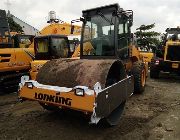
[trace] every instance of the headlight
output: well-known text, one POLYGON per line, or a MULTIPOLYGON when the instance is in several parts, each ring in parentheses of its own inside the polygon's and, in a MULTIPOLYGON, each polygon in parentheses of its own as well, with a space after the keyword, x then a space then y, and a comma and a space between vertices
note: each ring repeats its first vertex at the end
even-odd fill
POLYGON ((155 65, 159 65, 160 61, 159 63, 159 60, 156 60, 155 63, 155 65))
POLYGON ((84 96, 84 89, 78 88, 76 88, 75 91, 75 95, 80 96, 84 96))
POLYGON ((26 84, 27 88, 31 88, 32 90, 33 86, 33 83, 31 82, 26 82, 26 84))

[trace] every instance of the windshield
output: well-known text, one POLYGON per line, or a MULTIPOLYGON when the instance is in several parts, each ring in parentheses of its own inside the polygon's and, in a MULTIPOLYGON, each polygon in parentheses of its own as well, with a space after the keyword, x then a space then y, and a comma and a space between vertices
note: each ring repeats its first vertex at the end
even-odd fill
POLYGON ((48 51, 48 39, 47 38, 45 39, 39 39, 35 41, 35 45, 36 47, 37 53, 47 53, 48 51))
POLYGON ((153 52, 152 48, 149 48, 145 46, 141 47, 138 47, 139 51, 142 52, 153 52))
POLYGON ((85 25, 84 34, 83 51, 83 55, 88 55, 105 56, 113 56, 115 52, 114 50, 115 45, 114 44, 114 27, 115 17, 112 16, 112 14, 106 14, 98 13, 97 15, 93 16, 89 19, 88 20, 85 25))
POLYGON ((27 48, 31 45, 32 41, 32 36, 20 36, 19 38, 20 48, 27 48))
POLYGON ((51 54, 56 58, 64 58, 68 57, 69 48, 68 44, 67 39, 63 38, 52 38, 51 49, 51 54))

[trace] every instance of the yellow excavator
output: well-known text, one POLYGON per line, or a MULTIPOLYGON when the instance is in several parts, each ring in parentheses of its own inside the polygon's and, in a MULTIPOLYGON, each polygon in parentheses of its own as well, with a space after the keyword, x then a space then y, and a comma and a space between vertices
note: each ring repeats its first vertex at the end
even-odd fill
POLYGON ((34 36, 30 35, 24 35, 12 33, 13 35, 10 34, 9 27, 7 20, 6 14, 5 10, 0 10, 0 92, 4 93, 4 92, 8 91, 17 90, 20 80, 21 76, 28 73, 30 68, 30 63, 34 57, 33 47, 30 47, 34 36))
POLYGON ((64 22, 58 20, 60 19, 57 19, 55 14, 54 11, 50 11, 49 14, 49 19, 48 21, 49 25, 44 27, 40 32, 40 35, 35 37, 34 40, 35 58, 31 63, 30 75, 30 79, 35 80, 36 78, 36 76, 40 68, 48 61, 52 59, 62 58, 66 58, 71 57, 79 43, 79 41, 78 37, 80 36, 81 32, 81 26, 75 25, 73 34, 69 34, 71 33, 71 24, 64 22))
MULTIPOLYGON (((66 109, 70 109, 82 112, 86 115, 90 117, 90 123, 96 124, 102 120, 103 120, 110 125, 117 125, 123 112, 126 101, 133 93, 142 93, 144 90, 146 81, 147 69, 146 63, 143 62, 143 58, 140 54, 137 47, 131 43, 131 28, 133 21, 133 10, 124 10, 117 4, 113 4, 82 11, 83 16, 79 19, 83 22, 81 33, 80 54, 80 58, 68 58, 54 59, 45 63, 39 71, 35 80, 27 80, 26 77, 22 77, 20 86, 19 97, 20 101, 30 100, 39 102, 42 107, 48 110, 66 109), (88 34, 88 38, 84 37, 88 34)), ((70 32, 73 33, 73 27, 70 32)))
POLYGON ((34 38, 34 39, 35 59, 31 62, 30 77, 30 79, 35 80, 36 78, 36 76, 41 67, 48 61, 54 59, 63 58, 67 58, 71 57, 75 47, 78 42, 75 40, 69 40, 67 36, 63 35, 58 35, 58 34, 56 35, 52 35, 38 36, 34 38))

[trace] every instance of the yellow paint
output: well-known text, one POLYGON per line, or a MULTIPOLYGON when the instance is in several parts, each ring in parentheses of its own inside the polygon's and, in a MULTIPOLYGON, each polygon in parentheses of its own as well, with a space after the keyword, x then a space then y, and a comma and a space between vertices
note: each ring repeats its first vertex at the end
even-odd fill
MULTIPOLYGON (((41 35, 51 35, 55 34, 62 35, 70 35, 71 33, 71 24, 67 23, 61 23, 63 24, 59 23, 53 23, 43 28, 40 32, 41 35)), ((81 26, 79 26, 75 25, 74 27, 74 31, 73 35, 80 35, 81 33, 81 26)))
POLYGON ((140 52, 140 53, 143 57, 144 61, 150 63, 152 58, 153 58, 154 54, 151 52, 140 52))
MULTIPOLYGON (((72 99, 71 104, 71 106, 68 106, 63 104, 52 102, 46 101, 45 103, 53 104, 53 105, 61 107, 65 107, 70 108, 75 110, 79 110, 85 112, 91 112, 92 114, 95 100, 95 95, 86 95, 85 93, 85 96, 78 96, 74 94, 74 91, 69 91, 71 92, 63 93, 63 92, 58 95, 57 96, 61 97, 68 98, 72 99)), ((35 93, 40 93, 50 95, 56 96, 56 91, 44 89, 34 87, 32 88, 27 88, 25 85, 21 90, 19 94, 19 97, 23 99, 26 99, 31 100, 44 102, 45 101, 35 99, 35 93)))
POLYGON ((31 62, 31 66, 30 75, 31 79, 34 80, 36 79, 36 76, 39 70, 48 60, 35 60, 31 62))
POLYGON ((0 54, 10 54, 11 56, 9 57, 10 61, 8 62, 1 62, 2 60, 7 59, 9 58, 5 57, 0 57, 0 72, 11 71, 17 71, 21 70, 30 69, 30 63, 32 60, 32 59, 29 55, 28 56, 26 52, 28 52, 32 54, 33 56, 34 54, 34 49, 32 48, 3 48, 1 49, 0 50, 0 54))
MULTIPOLYGON (((94 49, 91 43, 90 42, 87 42, 83 43, 83 54, 88 54, 92 53, 94 49)), ((72 56, 73 57, 79 57, 80 55, 80 44, 75 50, 75 51, 72 56)))
MULTIPOLYGON (((167 44, 164 46, 164 61, 173 62, 170 60, 167 59, 168 47, 172 45, 174 45, 178 47, 180 46, 180 44, 179 40, 175 41, 169 40, 165 43, 167 44)), ((178 61, 173 61, 174 62, 180 62, 178 61)))
MULTIPOLYGON (((53 23, 49 24, 49 25, 45 27, 40 31, 41 35, 56 35, 54 34, 61 35, 66 35, 66 36, 70 35, 74 36, 73 35, 80 35, 81 33, 81 26, 80 26, 75 25, 74 27, 74 31, 72 35, 71 33, 71 24, 67 23, 53 23)), ((46 60, 34 60, 36 61, 32 61, 31 64, 30 76, 32 80, 36 79, 36 76, 40 68, 41 67, 48 61, 46 60)), ((75 55, 73 53, 74 57, 78 57, 78 55, 79 57, 78 52, 81 50, 77 47, 75 55)), ((45 50, 43 49, 45 48, 41 47, 41 52, 46 52, 49 50, 45 50)), ((40 44, 38 45, 40 46, 44 46, 43 45, 40 44)))
POLYGON ((179 68, 179 64, 177 63, 172 63, 172 68, 178 69, 179 68))

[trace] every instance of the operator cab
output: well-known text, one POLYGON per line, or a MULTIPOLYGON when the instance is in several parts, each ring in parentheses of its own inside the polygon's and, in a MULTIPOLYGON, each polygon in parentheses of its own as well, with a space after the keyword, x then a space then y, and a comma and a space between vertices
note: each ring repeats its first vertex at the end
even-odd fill
POLYGON ((32 35, 29 35, 17 34, 12 36, 13 44, 13 48, 29 48, 29 47, 33 42, 33 38, 36 36, 32 35))
POLYGON ((130 28, 132 25, 133 13, 131 10, 125 11, 121 8, 120 8, 118 4, 108 5, 110 6, 101 7, 96 9, 92 9, 84 11, 83 12, 83 18, 80 19, 83 23, 82 32, 80 57, 83 58, 109 58, 114 58, 127 59, 128 57, 128 47, 130 43, 131 37, 131 33, 130 28))
POLYGON ((46 60, 62 58, 66 58, 70 56, 70 51, 69 42, 67 36, 59 35, 48 35, 46 36, 39 36, 34 38, 35 59, 38 60, 46 60))

